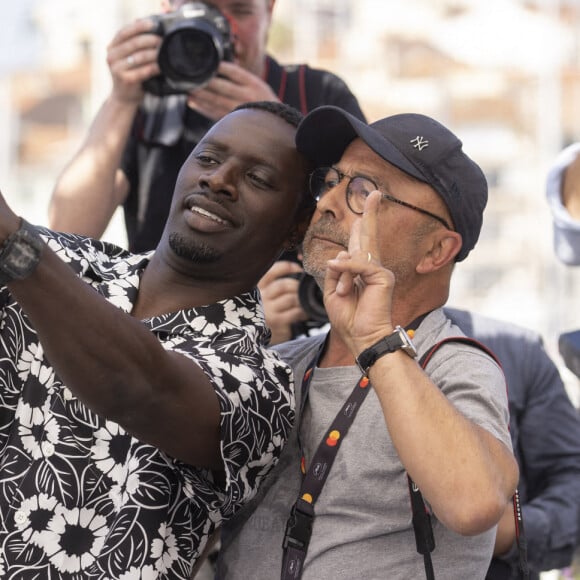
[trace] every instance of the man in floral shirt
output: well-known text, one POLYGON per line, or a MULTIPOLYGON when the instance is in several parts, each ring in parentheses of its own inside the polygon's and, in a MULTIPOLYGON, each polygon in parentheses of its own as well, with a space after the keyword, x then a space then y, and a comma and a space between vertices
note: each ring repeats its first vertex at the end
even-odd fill
POLYGON ((0 317, 0 577, 5 578, 189 579, 193 565, 214 529, 251 497, 281 452, 295 413, 291 373, 265 345, 269 336, 255 284, 284 248, 298 239, 311 204, 304 196, 308 164, 293 146, 299 114, 283 104, 254 102, 231 113, 213 127, 190 155, 178 176, 171 212, 158 250, 136 256, 104 242, 32 227, 13 213, 0 195, 0 317))

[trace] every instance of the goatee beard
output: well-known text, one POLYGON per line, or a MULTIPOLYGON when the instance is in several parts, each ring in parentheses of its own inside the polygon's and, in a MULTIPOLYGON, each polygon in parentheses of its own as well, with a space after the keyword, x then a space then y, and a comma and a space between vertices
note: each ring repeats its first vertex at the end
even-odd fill
POLYGON ((328 257, 317 251, 316 242, 312 243, 312 238, 316 236, 332 240, 336 243, 347 248, 349 243, 349 235, 341 230, 328 218, 323 217, 316 223, 310 226, 306 233, 303 243, 303 267, 306 272, 315 278, 320 287, 322 288, 324 280, 326 268, 326 261, 328 257))
POLYGON ((169 234, 169 245, 173 252, 179 257, 184 258, 197 263, 210 263, 215 261, 219 256, 216 250, 205 244, 195 242, 177 233, 169 234))

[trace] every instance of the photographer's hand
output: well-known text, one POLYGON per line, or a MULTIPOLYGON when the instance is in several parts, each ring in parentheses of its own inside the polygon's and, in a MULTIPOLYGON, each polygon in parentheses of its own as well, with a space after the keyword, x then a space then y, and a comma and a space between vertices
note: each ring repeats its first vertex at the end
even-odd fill
POLYGON ((160 72, 157 62, 157 53, 162 40, 160 36, 154 34, 150 34, 153 24, 151 19, 146 18, 135 21, 119 30, 107 48, 107 61, 113 82, 112 97, 122 102, 132 103, 138 105, 142 100, 144 93, 141 83, 160 72))
POLYGON ((290 276, 303 273, 302 267, 296 262, 281 260, 274 263, 268 272, 263 276, 258 285, 262 298, 267 326, 271 329, 272 336, 270 346, 292 339, 292 324, 307 320, 307 316, 301 306, 298 293, 299 279, 290 276))
POLYGON ((120 165, 136 112, 143 99, 142 81, 160 72, 155 59, 161 38, 154 34, 148 34, 153 24, 151 19, 142 19, 124 27, 116 34, 107 51, 107 59, 112 79, 112 89, 92 123, 85 141, 60 175, 52 195, 49 208, 49 226, 55 230, 73 232, 97 238, 103 235, 117 207, 123 203, 129 191, 129 182, 120 165))
POLYGON ((215 121, 220 119, 240 104, 253 101, 280 101, 268 84, 258 77, 235 63, 224 61, 219 64, 218 73, 202 88, 198 89, 188 96, 188 106, 203 115, 215 121))

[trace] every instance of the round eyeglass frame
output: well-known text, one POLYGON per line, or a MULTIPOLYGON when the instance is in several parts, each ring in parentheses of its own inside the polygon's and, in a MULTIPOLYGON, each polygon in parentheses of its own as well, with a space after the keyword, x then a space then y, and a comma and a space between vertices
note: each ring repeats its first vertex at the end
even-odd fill
POLYGON ((363 207, 365 198, 373 191, 379 190, 383 199, 387 200, 418 212, 431 218, 436 220, 449 230, 454 231, 454 228, 443 218, 429 211, 412 204, 399 199, 387 193, 380 191, 376 183, 367 177, 359 175, 351 176, 343 173, 334 167, 318 167, 310 174, 309 185, 311 194, 318 200, 324 196, 327 192, 336 187, 347 177, 345 192, 346 203, 350 211, 357 215, 362 215, 364 210, 355 209, 351 203, 352 198, 358 193, 357 199, 362 199, 363 207), (336 183, 328 184, 327 179, 330 172, 336 173, 336 183))

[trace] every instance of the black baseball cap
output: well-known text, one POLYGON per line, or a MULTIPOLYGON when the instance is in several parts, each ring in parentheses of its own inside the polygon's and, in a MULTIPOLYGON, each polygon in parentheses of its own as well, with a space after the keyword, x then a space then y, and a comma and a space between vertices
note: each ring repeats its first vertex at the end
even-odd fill
POLYGON ((296 136, 297 149, 319 166, 330 165, 339 161, 348 145, 357 137, 361 139, 378 155, 404 172, 431 186, 440 196, 448 208, 455 230, 462 235, 462 247, 455 260, 462 261, 475 246, 481 230, 484 210, 488 196, 487 182, 481 168, 462 151, 462 142, 451 131, 434 119, 421 114, 399 114, 387 117, 370 124, 366 124, 347 112, 335 106, 323 106, 313 110, 301 121, 296 136))

